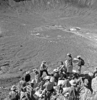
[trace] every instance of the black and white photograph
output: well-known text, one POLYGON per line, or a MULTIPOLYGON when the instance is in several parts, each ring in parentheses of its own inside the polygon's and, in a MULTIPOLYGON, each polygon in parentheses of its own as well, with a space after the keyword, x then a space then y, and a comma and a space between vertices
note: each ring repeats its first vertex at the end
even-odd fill
POLYGON ((97 0, 0 0, 0 100, 97 100, 97 0))

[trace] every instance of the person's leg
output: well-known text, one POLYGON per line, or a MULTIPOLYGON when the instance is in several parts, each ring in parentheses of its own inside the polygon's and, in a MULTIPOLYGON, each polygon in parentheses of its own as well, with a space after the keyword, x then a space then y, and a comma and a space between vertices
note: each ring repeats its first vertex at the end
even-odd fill
POLYGON ((90 89, 91 93, 93 93, 93 89, 91 87, 90 89))
POLYGON ((47 100, 47 97, 45 92, 44 100, 47 100))
POLYGON ((51 96, 51 92, 49 91, 47 96, 47 100, 50 100, 51 96))
POLYGON ((43 70, 40 70, 40 76, 41 78, 43 74, 43 70))
POLYGON ((49 77, 49 74, 47 70, 44 70, 44 71, 49 77))

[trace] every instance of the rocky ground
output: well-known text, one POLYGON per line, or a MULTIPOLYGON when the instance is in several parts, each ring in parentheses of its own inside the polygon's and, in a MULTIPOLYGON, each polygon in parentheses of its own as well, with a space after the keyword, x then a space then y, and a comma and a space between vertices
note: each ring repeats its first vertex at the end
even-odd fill
MULTIPOLYGON (((20 6, 16 8, 18 9, 14 9, 14 4, 11 10, 10 6, 9 8, 5 10, 2 8, 0 15, 0 88, 0 100, 4 100, 2 99, 5 98, 8 93, 9 89, 12 84, 16 84, 24 73, 25 71, 30 70, 30 71, 34 68, 39 68, 40 65, 42 60, 46 60, 49 67, 49 72, 58 65, 60 60, 65 61, 66 59, 66 55, 68 52, 72 53, 73 57, 75 57, 78 55, 80 55, 85 59, 86 63, 85 67, 83 67, 83 71, 87 70, 92 71, 93 71, 97 64, 97 14, 96 10, 95 10, 88 8, 82 7, 80 8, 75 6, 71 6, 67 5, 63 7, 58 6, 54 6, 57 8, 51 9, 48 5, 45 10, 43 8, 36 10, 36 7, 32 9, 33 8, 29 8, 30 12, 27 8, 26 11, 24 8, 26 7, 20 6), (75 30, 76 27, 80 27, 80 30, 75 30)), ((76 69, 76 65, 74 68, 76 69)), ((32 76, 33 78, 33 73, 32 76)))

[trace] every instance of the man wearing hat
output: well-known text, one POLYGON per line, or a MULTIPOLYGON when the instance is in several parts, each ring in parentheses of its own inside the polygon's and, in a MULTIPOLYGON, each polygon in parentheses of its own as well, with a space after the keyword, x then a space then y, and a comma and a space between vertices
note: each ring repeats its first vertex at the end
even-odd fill
POLYGON ((44 85, 44 87, 47 89, 45 90, 51 91, 53 88, 55 80, 55 78, 53 77, 48 76, 47 79, 48 80, 44 85))
POLYGON ((45 94, 45 100, 50 100, 51 95, 54 90, 53 88, 55 80, 55 78, 53 77, 49 77, 48 83, 47 81, 44 85, 45 89, 43 90, 45 94))
POLYGON ((67 60, 65 61, 65 65, 67 69, 67 73, 72 73, 73 67, 73 65, 72 60, 73 62, 72 56, 69 52, 67 55, 67 60))
POLYGON ((85 62, 84 61, 80 55, 77 56, 78 61, 77 66, 78 64, 78 71, 80 75, 81 73, 81 69, 83 65, 84 67, 85 62))
POLYGON ((58 69, 54 69, 53 72, 52 76, 54 76, 56 84, 58 82, 59 74, 59 73, 58 69))
POLYGON ((46 61, 42 61, 40 68, 40 77, 42 77, 44 71, 47 75, 49 75, 47 70, 46 61))

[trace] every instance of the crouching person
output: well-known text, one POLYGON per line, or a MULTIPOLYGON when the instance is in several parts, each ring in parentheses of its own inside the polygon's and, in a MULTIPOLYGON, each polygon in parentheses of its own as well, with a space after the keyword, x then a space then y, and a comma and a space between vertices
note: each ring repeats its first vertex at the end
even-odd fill
POLYGON ((11 88, 11 91, 10 91, 8 96, 9 100, 19 100, 19 95, 17 89, 17 88, 14 84, 11 88))
POLYGON ((55 81, 54 77, 52 77, 48 80, 49 81, 45 83, 44 86, 45 88, 43 92, 45 100, 50 100, 51 96, 54 91, 53 87, 54 85, 54 81, 55 81))

